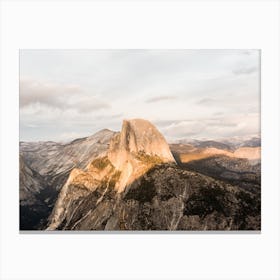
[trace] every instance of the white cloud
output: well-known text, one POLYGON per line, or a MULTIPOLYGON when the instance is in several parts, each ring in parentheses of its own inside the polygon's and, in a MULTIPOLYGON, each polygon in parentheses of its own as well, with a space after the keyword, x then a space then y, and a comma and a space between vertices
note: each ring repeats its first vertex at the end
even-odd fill
POLYGON ((168 95, 170 96, 166 95, 161 95, 163 96, 158 96, 150 98, 149 97, 146 101, 146 103, 152 103, 164 101, 168 101, 173 100, 177 98, 176 96, 168 95))
POLYGON ((226 135, 240 134, 259 131, 259 110, 260 104, 259 81, 259 52, 255 50, 41 50, 21 50, 20 55, 20 111, 21 137, 25 140, 50 140, 60 139, 62 135, 89 135, 100 129, 107 128, 114 130, 120 130, 122 118, 143 118, 154 122, 166 136, 177 138, 184 136, 203 137, 222 137, 226 135))
POLYGON ((65 105, 69 99, 73 98, 73 96, 78 95, 82 93, 82 89, 78 86, 74 85, 63 85, 40 81, 31 79, 21 78, 20 81, 20 107, 24 107, 36 103, 47 105, 51 107, 61 108, 65 107, 65 105))
POLYGON ((256 66, 251 66, 253 67, 248 67, 240 68, 233 70, 233 73, 237 75, 246 75, 257 72, 258 71, 258 67, 256 66))
POLYGON ((31 107, 35 105, 39 105, 42 107, 49 107, 62 110, 62 111, 70 109, 76 110, 81 113, 85 113, 102 109, 110 108, 110 105, 91 94, 86 93, 82 87, 78 85, 64 85, 56 83, 52 83, 47 81, 39 81, 32 79, 21 78, 20 81, 20 107, 23 108, 27 107, 31 107))
POLYGON ((197 119, 178 121, 174 122, 171 124, 161 128, 161 130, 167 138, 172 140, 180 138, 189 138, 204 139, 206 138, 211 139, 215 139, 223 137, 230 137, 251 135, 260 133, 260 125, 259 114, 251 113, 244 114, 239 114, 231 116, 224 116, 206 119, 197 119))

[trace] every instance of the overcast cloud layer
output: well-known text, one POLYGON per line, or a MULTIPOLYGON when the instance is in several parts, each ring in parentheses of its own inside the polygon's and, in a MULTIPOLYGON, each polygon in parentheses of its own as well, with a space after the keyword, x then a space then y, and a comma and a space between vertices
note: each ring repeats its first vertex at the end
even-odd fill
POLYGON ((123 119, 138 118, 148 119, 156 125, 169 141, 186 138, 200 138, 214 139, 226 137, 236 137, 255 135, 260 134, 260 124, 259 51, 255 50, 20 50, 20 135, 21 141, 33 141, 44 140, 65 141, 79 137, 91 135, 101 129, 106 128, 113 130, 120 130, 123 119))

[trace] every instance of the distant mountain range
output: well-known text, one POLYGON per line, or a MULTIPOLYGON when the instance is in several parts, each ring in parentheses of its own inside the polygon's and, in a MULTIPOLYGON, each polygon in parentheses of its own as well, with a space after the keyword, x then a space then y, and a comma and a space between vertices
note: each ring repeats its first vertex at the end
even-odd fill
POLYGON ((260 147, 261 145, 261 138, 256 136, 251 136, 247 137, 237 137, 225 138, 214 140, 201 140, 188 138, 175 141, 172 142, 172 144, 190 144, 196 147, 213 148, 215 148, 227 150, 231 151, 241 147, 260 147))
POLYGON ((225 230, 260 230, 261 225, 260 210, 261 177, 260 160, 260 138, 254 138, 241 141, 234 140, 213 141, 183 140, 178 143, 169 145, 155 126, 148 121, 140 119, 124 120, 121 132, 115 132, 105 129, 91 136, 75 140, 65 144, 53 142, 20 142, 20 230, 27 230, 225 230))

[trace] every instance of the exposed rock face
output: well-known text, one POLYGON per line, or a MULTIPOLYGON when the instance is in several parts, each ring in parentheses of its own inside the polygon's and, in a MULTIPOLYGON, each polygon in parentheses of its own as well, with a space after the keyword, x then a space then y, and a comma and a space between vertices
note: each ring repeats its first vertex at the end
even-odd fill
POLYGON ((53 142, 20 142, 20 151, 26 162, 33 169, 43 176, 47 176, 52 177, 69 172, 75 167, 84 169, 92 159, 107 151, 111 138, 117 133, 109 130, 104 129, 91 136, 75 140, 65 144, 53 142))
POLYGON ((57 199, 59 193, 62 187, 66 182, 70 173, 73 168, 85 169, 90 162, 95 158, 108 150, 110 140, 117 133, 109 130, 105 129, 91 136, 75 140, 65 144, 53 142, 20 142, 20 203, 21 207, 20 226, 21 229, 37 229, 46 227, 47 219, 50 214, 57 199), (40 225, 37 224, 40 220, 40 225))
POLYGON ((164 138, 154 125, 147 121, 142 119, 135 119, 131 120, 124 120, 120 134, 116 135, 111 141, 108 153, 108 158, 116 169, 122 172, 120 180, 116 187, 121 193, 127 185, 145 173, 150 166, 145 160, 141 160, 141 155, 152 158, 156 158, 161 162, 175 162, 168 145, 164 138))
MULTIPOLYGON (((168 162, 175 162, 168 145, 164 138, 154 126, 148 121, 140 119, 124 120, 121 132, 117 134, 111 139, 109 148, 105 157, 100 157, 96 159, 88 165, 85 172, 75 168, 71 173, 58 198, 53 212, 51 216, 51 221, 48 229, 54 229, 58 227, 66 217, 67 210, 64 206, 69 204, 69 189, 72 190, 73 186, 91 191, 95 191, 97 188, 101 188, 104 183, 108 185, 113 184, 113 188, 116 193, 122 193, 128 186, 139 178, 156 164, 168 162)), ((75 198, 80 191, 77 191, 74 196, 75 198)))
POLYGON ((121 153, 124 151, 128 154, 138 153, 141 152, 151 156, 157 156, 161 158, 163 162, 174 162, 174 159, 170 151, 169 146, 164 138, 160 132, 149 121, 141 119, 134 119, 132 120, 124 120, 123 123, 121 132, 116 141, 111 141, 110 149, 109 154, 109 158, 116 167, 116 168, 120 168, 122 164, 126 161, 126 157, 123 158, 121 153))
POLYGON ((260 196, 244 191, 237 186, 233 186, 200 174, 180 169, 175 164, 165 163, 155 166, 131 185, 125 192, 117 193, 113 186, 105 182, 94 191, 71 184, 68 190, 67 210, 62 221, 51 229, 69 230, 246 230, 255 230, 260 229, 260 196))
MULTIPOLYGON (((136 120, 124 121, 122 131, 111 139, 108 151, 91 161, 85 170, 79 169, 73 169, 61 191, 51 216, 48 230, 202 230, 260 230, 260 191, 245 190, 237 184, 232 185, 222 178, 218 180, 199 173, 186 170, 176 164, 167 144, 163 137, 152 124, 146 121, 136 120)), ((227 168, 234 169, 235 163, 230 167, 228 163, 227 168)))
POLYGON ((171 153, 168 145, 164 138, 156 128, 149 122, 145 120, 139 119, 135 119, 131 120, 124 120, 123 123, 121 133, 117 135, 111 140, 110 147, 108 154, 108 158, 117 169, 121 170, 127 162, 131 160, 133 156, 139 153, 143 153, 147 155, 153 156, 157 156, 161 158, 162 162, 174 162, 174 159, 171 153))
POLYGON ((35 196, 44 188, 44 181, 42 177, 42 176, 35 171, 30 168, 25 162, 22 155, 20 155, 19 165, 20 167, 20 198, 20 204, 23 205, 30 205, 34 204, 37 200, 35 196))

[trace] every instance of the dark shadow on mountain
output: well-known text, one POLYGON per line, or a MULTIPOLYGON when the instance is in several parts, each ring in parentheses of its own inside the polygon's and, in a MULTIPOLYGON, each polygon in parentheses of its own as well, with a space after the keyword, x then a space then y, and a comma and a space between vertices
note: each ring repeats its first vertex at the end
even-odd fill
POLYGON ((218 155, 198 160, 194 160, 186 163, 179 162, 180 167, 186 170, 197 172, 211 177, 215 179, 220 180, 233 185, 236 185, 245 190, 255 193, 260 192, 261 188, 261 165, 260 163, 252 165, 247 159, 233 158, 222 155, 218 155))
POLYGON ((196 172, 185 170, 175 164, 159 164, 155 166, 128 186, 124 192, 119 194, 115 190, 113 184, 108 186, 106 182, 94 191, 90 192, 81 186, 70 186, 69 196, 73 196, 73 200, 67 206, 67 214, 56 230, 136 230, 252 230, 261 230, 261 213, 260 192, 251 192, 237 185, 233 185, 196 172))
POLYGON ((23 201, 20 201, 19 215, 20 217, 19 226, 20 230, 42 230, 46 228, 48 222, 48 218, 52 211, 59 194, 60 188, 58 189, 54 186, 62 186, 66 181, 69 175, 70 171, 63 174, 57 176, 53 176, 41 178, 41 182, 42 188, 39 192, 34 194, 34 199, 31 203, 30 201, 27 203, 23 201))

